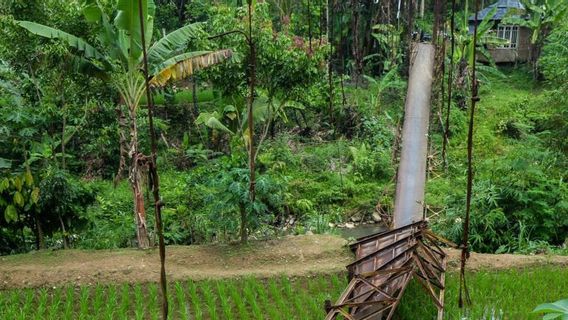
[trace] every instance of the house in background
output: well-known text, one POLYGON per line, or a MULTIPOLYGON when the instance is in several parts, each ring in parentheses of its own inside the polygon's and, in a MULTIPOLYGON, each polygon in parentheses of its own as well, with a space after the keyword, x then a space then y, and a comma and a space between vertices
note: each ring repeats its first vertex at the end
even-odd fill
MULTIPOLYGON (((514 16, 523 17, 525 13, 524 7, 519 0, 500 0, 495 3, 485 8, 478 12, 478 21, 481 21, 496 8, 495 14, 489 18, 494 24, 493 29, 494 35, 507 41, 508 42, 497 47, 487 48, 496 63, 500 63, 523 62, 528 61, 530 52, 530 45, 531 29, 517 25, 501 23, 504 18, 514 16)), ((475 16, 469 17, 469 27, 472 31, 475 23, 475 16)))

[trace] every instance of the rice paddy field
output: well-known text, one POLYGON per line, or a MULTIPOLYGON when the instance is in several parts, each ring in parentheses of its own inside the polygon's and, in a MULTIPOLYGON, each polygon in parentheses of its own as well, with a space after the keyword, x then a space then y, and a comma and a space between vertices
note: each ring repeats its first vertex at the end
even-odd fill
MULTIPOLYGON (((346 285, 345 274, 333 274, 301 278, 282 277, 269 279, 250 278, 230 280, 189 281, 170 283, 169 290, 171 319, 254 319, 258 320, 265 319, 279 320, 288 319, 324 319, 324 300, 335 300, 346 285)), ((155 283, 143 284, 98 285, 77 287, 64 287, 10 290, 0 291, 0 319, 12 320, 29 319, 160 319, 159 288, 155 283)), ((538 304, 568 297, 568 268, 545 266, 518 270, 470 272, 468 279, 473 304, 465 318, 464 312, 457 307, 458 287, 458 275, 454 273, 447 274, 446 319, 540 319, 539 315, 529 314, 538 304)), ((435 319, 435 309, 420 286, 414 283, 407 291, 397 313, 396 319, 435 319)))

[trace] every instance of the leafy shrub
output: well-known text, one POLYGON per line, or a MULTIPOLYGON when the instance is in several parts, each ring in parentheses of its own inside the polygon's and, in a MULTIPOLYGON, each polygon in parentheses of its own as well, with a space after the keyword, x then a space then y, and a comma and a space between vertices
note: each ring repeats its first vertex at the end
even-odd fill
MULTIPOLYGON (((517 149, 496 162, 489 160, 483 163, 484 175, 478 177, 475 182, 472 203, 471 230, 471 241, 474 250, 485 252, 504 252, 524 250, 529 244, 534 245, 536 240, 558 245, 562 244, 568 231, 568 188, 559 175, 554 170, 558 156, 550 151, 531 148, 517 149)), ((449 193, 446 200, 447 211, 445 216, 439 219, 435 227, 447 237, 459 242, 461 237, 463 211, 465 207, 465 191, 449 193)), ((460 185, 465 185, 465 180, 459 179, 460 185)))
POLYGON ((355 173, 361 181, 365 178, 389 178, 393 173, 389 149, 372 150, 366 143, 362 143, 359 147, 350 146, 350 150, 353 161, 352 165, 355 173))
POLYGON ((218 230, 223 230, 226 235, 229 236, 236 234, 239 229, 239 225, 238 221, 242 219, 243 211, 246 212, 247 226, 251 231, 257 230, 263 225, 269 225, 273 224, 277 215, 282 211, 283 203, 283 193, 285 185, 277 183, 271 176, 265 173, 261 175, 257 175, 256 182, 256 193, 255 202, 251 205, 249 195, 249 169, 231 168, 221 172, 211 180, 211 186, 215 191, 206 197, 207 202, 210 203, 210 217, 215 223, 218 230))
MULTIPOLYGON (((84 232, 80 234, 79 241, 79 246, 91 249, 104 249, 128 247, 132 245, 135 237, 135 228, 132 204, 132 194, 126 182, 120 183, 115 189, 110 182, 100 181, 93 184, 94 188, 98 190, 98 194, 96 197, 95 204, 90 207, 83 213, 83 217, 86 221, 84 232)), ((147 220, 148 225, 152 225, 150 219, 147 220)))
POLYGON ((550 134, 547 140, 555 147, 559 148, 564 154, 568 154, 568 127, 567 123, 568 115, 568 110, 566 107, 568 100, 566 93, 568 89, 568 26, 564 23, 560 23, 552 32, 543 48, 543 53, 538 63, 545 77, 550 84, 550 89, 546 92, 547 100, 540 105, 541 109, 552 109, 549 119, 544 124, 545 129, 549 130, 550 134))
POLYGON ((553 303, 548 303, 542 304, 536 307, 533 311, 533 313, 544 314, 543 319, 548 320, 554 319, 558 319, 562 320, 564 319, 568 319, 568 299, 560 300, 553 303))
POLYGON ((84 222, 81 215, 90 204, 94 202, 95 198, 93 190, 82 182, 74 179, 66 173, 52 168, 43 178, 39 185, 40 195, 38 203, 40 220, 45 234, 50 236, 54 231, 59 230, 62 234, 66 243, 73 231, 77 232, 82 226, 84 222))

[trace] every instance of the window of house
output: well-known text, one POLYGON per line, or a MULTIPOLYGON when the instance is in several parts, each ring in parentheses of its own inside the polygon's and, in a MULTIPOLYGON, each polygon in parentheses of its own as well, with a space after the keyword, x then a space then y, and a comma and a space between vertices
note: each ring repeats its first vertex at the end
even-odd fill
POLYGON ((500 46, 500 48, 517 48, 518 42, 519 27, 517 26, 506 25, 502 26, 498 26, 497 33, 497 37, 507 40, 509 42, 500 46))

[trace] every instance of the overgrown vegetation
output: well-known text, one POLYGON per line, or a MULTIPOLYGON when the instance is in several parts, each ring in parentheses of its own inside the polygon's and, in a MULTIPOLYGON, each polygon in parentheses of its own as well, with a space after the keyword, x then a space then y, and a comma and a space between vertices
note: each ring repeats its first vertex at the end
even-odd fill
MULTIPOLYGON (((386 11, 386 4, 312 4, 283 1, 255 2, 250 30, 246 6, 221 1, 215 7, 204 1, 155 1, 148 1, 147 23, 154 24, 154 39, 163 39, 149 49, 157 105, 156 125, 160 139, 159 164, 162 174, 166 241, 170 244, 190 244, 216 241, 229 242, 245 235, 261 239, 287 233, 327 232, 347 222, 388 221, 392 208, 408 58, 408 29, 434 30, 429 13, 415 20, 405 15, 396 20, 396 10, 386 11), (249 141, 255 135, 256 201, 250 202, 249 141), (252 56, 256 65, 252 132, 247 128, 252 56), (207 61, 194 58, 219 49, 230 49, 207 61), (242 36, 250 31, 255 51, 242 36)), ((121 1, 77 1, 66 7, 55 1, 14 1, 0 4, 2 32, 0 50, 0 183, 0 251, 4 254, 49 247, 113 248, 144 245, 155 240, 154 215, 146 214, 149 182, 144 161, 149 142, 143 89, 123 85, 139 83, 140 55, 136 31, 108 18, 128 11, 121 1), (121 171, 128 171, 130 187, 118 180, 121 171), (58 39, 42 39, 24 31, 23 27, 35 34, 58 39), (58 29, 50 35, 44 25, 58 29), (133 212, 139 223, 132 225, 133 212), (135 50, 120 50, 132 45, 135 50)), ((496 38, 489 19, 482 21, 478 47, 474 49, 468 23, 473 7, 458 4, 455 55, 446 57, 446 67, 454 66, 449 148, 446 168, 441 153, 446 114, 437 101, 431 123, 427 207, 432 228, 452 240, 459 242, 465 198, 465 138, 471 55, 476 50, 491 62, 480 68, 482 83, 475 141, 476 163, 471 244, 474 250, 485 252, 562 252, 568 232, 566 98, 568 83, 566 64, 566 28, 563 3, 554 2, 555 9, 547 7, 546 33, 539 33, 537 69, 529 69, 522 65, 496 67, 486 49, 504 42, 496 38), (536 81, 530 72, 542 72, 536 81)), ((535 11, 541 2, 534 0, 529 9, 535 11)))

